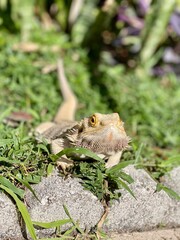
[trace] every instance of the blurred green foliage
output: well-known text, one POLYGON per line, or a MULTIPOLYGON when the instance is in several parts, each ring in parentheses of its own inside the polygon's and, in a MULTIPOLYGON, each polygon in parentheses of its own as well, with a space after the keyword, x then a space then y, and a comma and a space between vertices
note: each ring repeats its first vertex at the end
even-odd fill
MULTIPOLYGON (((70 84, 79 101, 79 106, 76 116, 78 120, 95 112, 107 113, 117 111, 124 122, 127 133, 132 138, 131 149, 123 154, 122 161, 133 160, 137 166, 147 168, 156 179, 160 179, 163 174, 180 164, 180 83, 178 75, 178 68, 179 30, 177 26, 179 4, 179 0, 154 1, 132 0, 113 1, 101 0, 52 0, 25 1, 17 0, 0 0, 0 87, 1 91, 0 98, 0 165, 1 184, 23 198, 24 191, 14 188, 11 183, 30 188, 29 183, 37 183, 43 176, 52 172, 54 163, 50 157, 46 143, 38 144, 28 133, 41 122, 52 120, 62 100, 58 84, 56 70, 56 62, 59 57, 63 58, 66 74, 70 84), (4 124, 5 119, 13 112, 31 113, 32 120, 19 125, 16 129, 4 124), (167 49, 173 52, 171 60, 164 56, 167 49)), ((105 169, 102 163, 90 163, 83 162, 76 164, 73 173, 84 180, 84 185, 101 199, 109 200, 120 196, 114 191, 121 186, 133 194, 126 184, 120 180, 119 176, 128 183, 132 182, 131 177, 126 175, 121 171, 111 172, 105 169)), ((164 188, 160 185, 159 190, 164 188)))
POLYGON ((136 1, 122 0, 124 1, 116 0, 111 1, 105 0, 94 0, 90 1, 84 0, 55 0, 51 1, 47 0, 30 1, 12 0, 2 0, 0 4, 0 29, 14 33, 20 32, 21 41, 26 41, 31 40, 33 31, 40 28, 53 29, 59 32, 66 34, 67 40, 73 45, 87 49, 89 58, 93 61, 99 62, 103 51, 110 52, 113 59, 124 64, 129 67, 133 68, 140 64, 147 70, 162 60, 162 54, 157 54, 157 58, 153 58, 153 55, 163 49, 168 45, 174 49, 174 46, 178 45, 178 36, 180 31, 178 28, 179 17, 173 20, 172 15, 179 12, 180 4, 179 0, 166 0, 165 5, 163 1, 140 0, 136 1))
POLYGON ((145 5, 144 1, 84 1, 80 0, 68 1, 50 1, 46 0, 36 1, 14 1, 2 0, 0 6, 0 26, 1 30, 0 43, 1 54, 0 58, 1 66, 0 85, 1 89, 0 106, 1 113, 7 109, 15 111, 25 111, 33 115, 33 126, 43 121, 52 119, 61 101, 55 71, 51 70, 45 74, 44 69, 54 65, 59 56, 64 59, 66 73, 70 83, 80 102, 77 114, 77 120, 94 112, 119 112, 126 125, 127 130, 133 141, 133 150, 137 150, 140 143, 144 145, 140 158, 142 163, 152 162, 153 166, 172 155, 177 154, 180 140, 179 131, 180 121, 179 117, 180 99, 179 81, 172 71, 157 77, 152 75, 152 68, 163 58, 163 50, 171 37, 170 48, 172 44, 177 44, 177 31, 173 31, 169 22, 174 10, 179 8, 179 2, 174 0, 163 4, 159 1, 147 1, 145 5), (29 49, 29 41, 35 45, 35 50, 29 49), (136 30, 136 34, 127 33, 131 29, 136 30), (25 42, 25 48, 22 47, 25 42))

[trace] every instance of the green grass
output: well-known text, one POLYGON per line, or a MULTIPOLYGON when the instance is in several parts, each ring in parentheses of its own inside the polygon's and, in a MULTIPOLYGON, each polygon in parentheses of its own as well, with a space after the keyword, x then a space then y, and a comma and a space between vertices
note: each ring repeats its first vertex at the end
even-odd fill
MULTIPOLYGON (((26 187, 37 197, 34 191, 31 184, 41 182, 41 177, 51 174, 56 164, 57 157, 49 153, 49 146, 45 143, 37 143, 32 133, 34 128, 41 122, 52 120, 62 100, 58 86, 56 71, 46 74, 42 74, 42 69, 50 64, 56 64, 59 55, 63 58, 67 77, 73 90, 79 99, 79 106, 76 116, 78 120, 95 112, 107 113, 118 112, 125 123, 125 127, 128 134, 132 139, 130 150, 124 152, 121 162, 116 166, 108 170, 96 155, 81 149, 77 151, 95 159, 87 163, 75 161, 75 167, 69 172, 74 176, 81 178, 83 186, 97 196, 99 200, 108 202, 121 196, 116 190, 124 187, 130 194, 134 196, 127 183, 133 183, 133 178, 123 172, 123 168, 133 162, 137 167, 144 168, 157 180, 173 168, 180 165, 180 153, 179 149, 180 137, 180 82, 173 73, 160 78, 153 78, 148 70, 162 59, 163 47, 174 39, 173 34, 166 27, 176 2, 169 1, 169 5, 161 7, 159 2, 153 2, 145 18, 145 26, 140 36, 133 37, 141 49, 134 58, 129 55, 128 59, 135 62, 138 67, 132 71, 119 65, 113 66, 108 64, 113 60, 110 51, 104 52, 111 45, 99 43, 101 36, 105 36, 105 32, 117 37, 124 26, 114 26, 114 15, 107 11, 105 21, 98 21, 98 11, 101 17, 101 7, 96 5, 95 1, 84 6, 77 22, 73 24, 72 32, 68 34, 63 31, 68 18, 68 5, 58 2, 60 9, 63 5, 63 14, 59 10, 56 17, 57 22, 51 19, 53 24, 49 32, 44 29, 43 13, 47 14, 44 0, 40 5, 35 2, 37 10, 35 16, 33 3, 23 4, 17 1, 9 4, 5 0, 0 8, 2 17, 0 23, 1 30, 0 41, 0 91, 0 188, 13 198, 24 220, 32 238, 37 239, 34 228, 35 225, 45 228, 54 227, 58 228, 67 221, 73 222, 73 226, 62 235, 56 235, 62 239, 71 239, 70 235, 76 229, 82 237, 86 238, 85 234, 74 221, 65 206, 64 209, 69 219, 46 223, 32 222, 23 201, 26 187), (10 113, 20 111, 32 115, 32 121, 22 122, 14 129, 3 122, 10 113), (40 47, 36 52, 27 53, 13 50, 14 43, 19 43, 22 39, 34 42, 40 47), (81 42, 88 38, 93 40, 88 43, 87 50, 82 47, 81 42), (15 35, 10 34, 8 30, 12 31, 15 35), (98 34, 93 35, 94 31, 98 34)), ((178 200, 179 196, 173 191, 158 183, 157 191, 163 190, 178 200)), ((113 49, 112 55, 118 55, 118 49, 113 49)), ((135 45, 127 44, 125 50, 128 50, 135 45)), ((59 154, 66 153, 75 149, 67 149, 59 154)), ((127 36, 131 42, 131 37, 127 36)), ((92 235, 92 239, 97 237, 92 235)))
MULTIPOLYGON (((126 130, 132 139, 132 151, 124 154, 123 158, 129 160, 135 158, 142 144, 142 148, 138 158, 138 164, 147 167, 157 178, 173 167, 180 163, 178 157, 179 156, 180 128, 180 91, 179 82, 173 74, 160 79, 150 77, 141 69, 137 69, 137 71, 128 73, 119 65, 113 67, 108 65, 102 61, 98 71, 91 73, 89 70, 90 64, 85 50, 80 50, 77 48, 69 48, 64 40, 64 35, 55 35, 54 33, 42 32, 43 38, 40 38, 36 30, 31 38, 42 47, 39 51, 32 53, 25 53, 13 50, 13 44, 18 42, 18 37, 13 37, 1 46, 0 87, 1 91, 0 102, 1 123, 0 127, 2 139, 11 139, 13 136, 14 140, 19 141, 19 150, 18 154, 14 146, 9 150, 15 159, 19 159, 23 162, 26 156, 22 157, 24 153, 28 154, 30 159, 39 154, 38 148, 32 137, 28 137, 28 132, 43 121, 51 120, 55 114, 62 100, 58 87, 57 76, 55 71, 48 74, 42 74, 42 68, 50 64, 56 64, 58 53, 51 52, 50 43, 55 44, 60 42, 66 51, 64 55, 65 67, 66 73, 70 83, 79 100, 79 109, 77 112, 77 120, 96 112, 118 112, 125 123, 126 130), (26 123, 22 126, 16 129, 6 126, 2 123, 4 117, 8 115, 10 111, 23 111, 31 114, 33 118, 31 122, 26 123), (160 164, 172 158, 178 159, 167 166, 160 164), (29 145, 24 141, 30 141, 29 145)), ((47 157, 43 155, 42 160, 34 160, 34 166, 41 167, 35 171, 39 172, 42 166, 44 172, 45 168, 41 162, 47 157)), ((6 158, 12 155, 7 152, 11 145, 8 143, 1 152, 1 156, 6 158)), ((7 168, 1 171, 6 175, 7 168)), ((26 160, 25 164, 27 169, 29 162, 26 160)))
POLYGON ((0 170, 1 175, 10 179, 15 183, 17 183, 19 179, 23 179, 29 181, 27 182, 36 183, 40 181, 41 176, 45 175, 48 162, 48 150, 45 145, 39 144, 35 141, 34 137, 28 136, 28 130, 22 125, 15 129, 5 126, 1 125, 0 133, 1 137, 0 142, 1 149, 0 154, 0 163, 1 161, 0 170))
MULTIPOLYGON (((86 51, 69 45, 65 40, 66 36, 42 31, 42 37, 35 31, 30 38, 40 45, 39 52, 25 53, 13 50, 13 44, 18 42, 18 37, 12 36, 0 42, 1 53, 0 58, 0 87, 1 91, 0 98, 0 173, 0 183, 6 188, 10 189, 18 198, 23 200, 25 186, 34 193, 29 183, 38 183, 42 177, 51 173, 55 164, 53 157, 49 153, 49 146, 45 143, 37 143, 34 136, 30 134, 39 123, 52 119, 56 112, 62 100, 58 86, 56 71, 46 74, 42 74, 42 68, 50 64, 55 64, 60 52, 51 52, 51 45, 60 44, 64 58, 66 74, 73 89, 79 100, 79 108, 77 112, 77 120, 96 112, 108 113, 117 111, 125 123, 125 128, 132 140, 131 149, 123 154, 122 163, 110 171, 105 169, 104 164, 98 161, 90 162, 75 162, 75 168, 70 172, 75 176, 82 178, 84 187, 92 192, 101 200, 109 201, 119 197, 115 189, 124 188, 133 195, 127 184, 134 180, 121 169, 132 161, 139 167, 145 168, 157 179, 174 167, 180 165, 180 154, 179 150, 180 136, 180 82, 173 74, 166 76, 161 79, 151 77, 140 68, 133 72, 127 72, 120 65, 114 66, 109 66, 102 60, 100 66, 91 73, 92 65, 88 60, 86 51), (3 123, 8 114, 18 111, 26 112, 32 115, 32 121, 22 123, 15 129, 3 123)), ((161 185, 158 189, 164 189, 161 185)))

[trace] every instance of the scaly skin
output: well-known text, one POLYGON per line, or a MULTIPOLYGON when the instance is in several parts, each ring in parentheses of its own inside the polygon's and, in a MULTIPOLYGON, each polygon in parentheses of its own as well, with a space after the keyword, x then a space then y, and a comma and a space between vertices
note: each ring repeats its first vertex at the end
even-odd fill
MULTIPOLYGON (((127 148, 129 143, 130 139, 127 135, 124 128, 124 124, 119 117, 118 113, 107 114, 95 113, 92 116, 85 118, 78 122, 73 120, 75 111, 77 106, 77 102, 76 98, 71 90, 65 77, 64 72, 63 66, 61 61, 58 61, 58 67, 59 79, 64 98, 65 100, 59 109, 57 114, 55 118, 55 122, 51 122, 43 123, 37 127, 36 132, 39 138, 43 138, 47 140, 51 145, 52 152, 55 154, 61 151, 62 149, 72 147, 81 147, 86 148, 94 152, 106 160, 106 167, 109 168, 119 163, 121 155, 123 150, 127 148)), ((65 169, 74 163, 66 157, 59 160, 59 164, 65 172, 65 169)))

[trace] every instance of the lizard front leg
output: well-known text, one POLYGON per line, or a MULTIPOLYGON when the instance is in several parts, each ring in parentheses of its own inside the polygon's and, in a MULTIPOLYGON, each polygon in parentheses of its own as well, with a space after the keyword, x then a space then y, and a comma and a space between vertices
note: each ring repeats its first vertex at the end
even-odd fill
POLYGON ((36 135, 41 135, 46 131, 55 125, 55 123, 51 122, 46 122, 42 123, 36 127, 35 131, 36 135))
POLYGON ((118 164, 122 155, 122 151, 118 152, 115 154, 109 157, 109 158, 105 165, 107 167, 105 168, 110 168, 118 164))
MULTIPOLYGON (((67 174, 66 169, 67 169, 73 166, 74 165, 72 160, 68 159, 65 155, 64 157, 60 157, 57 161, 57 166, 61 168, 63 170, 64 174, 67 174)), ((63 150, 63 147, 61 146, 62 144, 61 140, 57 139, 56 140, 52 140, 51 145, 51 152, 54 154, 56 154, 63 150)))

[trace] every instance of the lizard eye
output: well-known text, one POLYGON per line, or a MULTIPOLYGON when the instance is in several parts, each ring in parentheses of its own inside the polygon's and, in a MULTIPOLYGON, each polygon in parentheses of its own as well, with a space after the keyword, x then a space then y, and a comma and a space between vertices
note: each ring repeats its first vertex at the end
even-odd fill
POLYGON ((97 123, 97 117, 94 115, 90 117, 90 122, 91 126, 95 126, 97 123))

